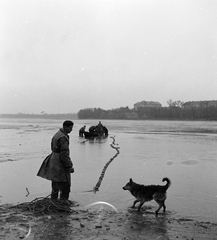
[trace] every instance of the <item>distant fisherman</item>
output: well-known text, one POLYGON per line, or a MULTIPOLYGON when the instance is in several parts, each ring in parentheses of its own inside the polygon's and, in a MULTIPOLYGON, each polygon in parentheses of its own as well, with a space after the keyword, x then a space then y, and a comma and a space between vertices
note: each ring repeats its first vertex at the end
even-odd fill
POLYGON ((80 128, 79 133, 79 137, 83 137, 84 135, 84 131, 85 133, 86 126, 84 124, 84 126, 80 128))
POLYGON ((63 128, 60 128, 58 132, 53 136, 51 143, 51 147, 52 153, 46 157, 41 166, 38 172, 37 176, 39 176, 46 179, 51 180, 52 184, 52 188, 51 197, 52 200, 58 200, 58 195, 60 192, 60 201, 66 205, 70 205, 69 196, 71 184, 71 177, 70 173, 74 172, 73 164, 70 157, 69 146, 69 136, 68 134, 72 131, 74 123, 68 120, 63 122, 63 128))
POLYGON ((102 124, 100 120, 98 124, 96 127, 98 135, 102 136, 104 133, 104 129, 102 124))

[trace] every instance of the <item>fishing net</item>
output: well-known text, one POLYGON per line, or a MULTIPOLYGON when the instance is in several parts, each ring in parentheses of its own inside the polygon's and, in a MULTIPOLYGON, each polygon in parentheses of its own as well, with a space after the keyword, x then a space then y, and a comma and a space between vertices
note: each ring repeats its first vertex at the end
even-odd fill
POLYGON ((70 207, 72 207, 76 205, 74 202, 68 200, 67 203, 63 201, 59 200, 53 200, 49 197, 50 195, 46 196, 48 197, 44 197, 36 198, 30 202, 25 202, 11 207, 14 208, 23 212, 29 211, 35 214, 42 214, 61 213, 68 213, 68 214, 72 213, 76 213, 77 212, 70 207))

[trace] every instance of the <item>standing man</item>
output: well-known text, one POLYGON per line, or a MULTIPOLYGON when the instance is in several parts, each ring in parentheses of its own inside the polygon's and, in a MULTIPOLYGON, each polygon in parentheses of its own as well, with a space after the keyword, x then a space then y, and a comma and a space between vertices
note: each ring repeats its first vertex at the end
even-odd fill
POLYGON ((84 126, 80 128, 79 133, 79 137, 83 137, 84 135, 85 130, 86 126, 85 124, 84 126))
POLYGON ((73 164, 70 157, 69 144, 69 136, 68 134, 72 131, 74 123, 69 120, 63 122, 63 127, 59 129, 59 130, 53 137, 51 143, 51 147, 52 153, 46 157, 41 166, 37 174, 39 176, 46 179, 51 180, 51 184, 52 188, 51 197, 52 200, 58 200, 58 196, 60 192, 60 201, 70 206, 69 196, 71 184, 71 178, 70 173, 74 172, 73 164))
POLYGON ((103 126, 100 120, 97 126, 97 132, 99 136, 103 136, 104 132, 103 126))

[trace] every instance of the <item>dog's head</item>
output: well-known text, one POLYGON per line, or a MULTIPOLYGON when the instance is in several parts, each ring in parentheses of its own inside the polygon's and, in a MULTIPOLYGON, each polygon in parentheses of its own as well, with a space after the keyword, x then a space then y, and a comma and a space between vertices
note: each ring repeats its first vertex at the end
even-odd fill
POLYGON ((123 188, 123 190, 129 190, 130 191, 131 190, 133 185, 133 181, 131 177, 129 181, 123 188))

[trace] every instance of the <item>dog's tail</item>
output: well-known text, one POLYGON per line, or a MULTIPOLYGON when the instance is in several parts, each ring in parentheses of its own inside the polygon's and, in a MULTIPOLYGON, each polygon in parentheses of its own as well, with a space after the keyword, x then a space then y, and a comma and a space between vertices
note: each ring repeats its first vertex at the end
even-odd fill
POLYGON ((165 190, 166 190, 171 186, 171 182, 169 178, 166 177, 162 179, 162 182, 166 181, 167 182, 165 186, 165 190))

